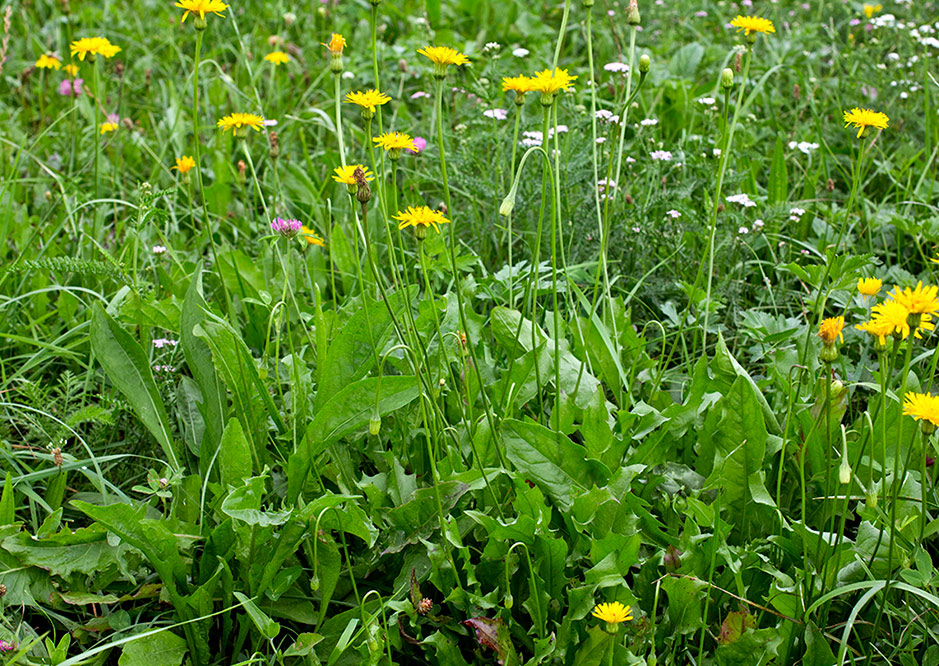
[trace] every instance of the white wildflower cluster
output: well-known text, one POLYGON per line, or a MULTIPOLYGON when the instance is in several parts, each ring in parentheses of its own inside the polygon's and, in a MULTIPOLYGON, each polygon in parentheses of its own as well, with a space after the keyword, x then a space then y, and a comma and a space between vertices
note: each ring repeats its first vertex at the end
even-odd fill
POLYGON ((629 70, 629 65, 624 63, 618 62, 612 62, 604 65, 604 70, 611 72, 617 73, 621 73, 626 74, 629 70))
POLYGON ((790 208, 789 217, 790 221, 798 222, 805 213, 804 209, 796 207, 790 208))
POLYGON ((599 120, 613 124, 619 124, 619 116, 611 111, 604 109, 600 109, 595 112, 595 117, 599 120))
POLYGON ((805 154, 810 154, 819 148, 819 144, 810 142, 800 142, 790 141, 787 146, 791 150, 798 150, 805 154))
POLYGON ((497 52, 501 49, 501 45, 497 42, 489 42, 485 44, 483 49, 483 53, 489 55, 487 54, 492 54, 497 52))
POLYGON ((673 156, 672 152, 664 150, 655 150, 650 153, 651 159, 655 161, 671 161, 673 156))
POLYGON ((658 124, 658 120, 653 118, 647 118, 640 121, 639 125, 645 127, 654 126, 658 124))
POLYGON ((529 50, 520 47, 516 48, 512 51, 513 56, 520 58, 523 58, 529 55, 529 50))
POLYGON ((695 101, 703 106, 708 108, 716 106, 716 99, 713 97, 706 96, 708 97, 700 97, 695 101))
POLYGON ((736 203, 746 208, 752 207, 756 206, 756 203, 750 199, 750 198, 745 192, 740 194, 732 195, 726 197, 726 201, 732 203, 736 203))
POLYGON ((508 116, 508 111, 504 109, 498 108, 494 108, 483 111, 483 115, 488 118, 499 120, 506 120, 508 116))
MULTIPOLYGON (((520 142, 521 146, 528 148, 542 145, 545 137, 541 131, 523 131, 523 137, 520 142)), ((564 125, 557 125, 557 131, 559 134, 568 132, 569 130, 568 126, 564 125)), ((551 127, 548 132, 548 139, 553 138, 555 128, 551 127)))

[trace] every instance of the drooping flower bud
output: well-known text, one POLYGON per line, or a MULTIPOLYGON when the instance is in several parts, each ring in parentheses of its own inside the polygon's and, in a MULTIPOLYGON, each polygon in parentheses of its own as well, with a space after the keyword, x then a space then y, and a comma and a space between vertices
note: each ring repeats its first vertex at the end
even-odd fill
POLYGON ((651 67, 651 61, 649 55, 645 54, 640 56, 639 67, 640 74, 645 74, 649 72, 651 67))
POLYGON ((734 73, 732 69, 728 68, 723 68, 721 75, 721 85, 725 90, 733 87, 734 83, 734 73))
POLYGON ((627 23, 632 26, 637 26, 641 23, 641 19, 638 7, 637 0, 630 0, 627 9, 627 23))

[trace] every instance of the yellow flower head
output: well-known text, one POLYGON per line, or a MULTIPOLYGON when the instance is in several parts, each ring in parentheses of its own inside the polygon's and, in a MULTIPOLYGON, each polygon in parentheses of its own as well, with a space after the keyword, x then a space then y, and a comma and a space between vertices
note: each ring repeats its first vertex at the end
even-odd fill
MULTIPOLYGON (((909 320, 911 313, 904 304, 893 300, 887 300, 873 307, 873 323, 880 327, 889 327, 890 333, 896 335, 905 340, 910 335, 911 329, 909 320)), ((932 314, 921 314, 920 322, 913 332, 916 338, 921 338, 921 330, 934 331, 935 325, 931 323, 932 314)))
POLYGON ((888 298, 904 306, 909 313, 918 314, 923 314, 927 313, 932 314, 939 312, 939 300, 937 300, 937 294, 939 294, 939 287, 935 286, 928 286, 923 288, 922 282, 918 282, 914 290, 908 287, 902 291, 898 286, 894 286, 894 291, 888 293, 888 298))
POLYGON ((856 107, 849 111, 843 111, 843 117, 846 127, 853 125, 858 128, 857 138, 860 138, 867 127, 873 127, 879 130, 887 129, 889 120, 887 115, 883 113, 856 107))
POLYGON ((265 120, 259 115, 247 113, 233 113, 218 120, 216 125, 224 131, 230 129, 237 136, 242 128, 251 128, 259 132, 265 120))
POLYGON ((908 392, 904 398, 903 414, 911 416, 916 420, 924 420, 928 421, 934 425, 939 427, 939 396, 933 396, 929 394, 922 393, 908 392))
POLYGON ((561 90, 568 91, 577 77, 570 75, 566 69, 555 68, 553 71, 549 69, 541 72, 537 72, 531 81, 531 89, 542 93, 542 95, 549 96, 553 95, 561 90))
POLYGON ((306 240, 308 244, 324 247, 326 242, 311 229, 305 226, 301 226, 301 230, 300 235, 306 240))
POLYGON ((877 338, 880 345, 886 345, 886 337, 892 334, 895 328, 887 319, 873 319, 855 326, 855 328, 861 331, 866 332, 877 338))
POLYGON ((333 178, 336 182, 348 185, 357 185, 354 174, 357 168, 361 168, 365 174, 365 178, 368 182, 374 180, 374 176, 365 165, 355 164, 350 165, 335 167, 333 178))
POLYGON ((78 66, 73 64, 63 66, 63 71, 68 75, 73 78, 77 76, 79 70, 78 66))
POLYGON ((190 14, 197 15, 199 19, 204 21, 206 14, 213 13, 224 18, 224 16, 220 13, 230 7, 220 0, 177 0, 175 6, 186 10, 183 15, 182 20, 183 23, 190 14))
POLYGON ((71 43, 70 48, 70 53, 73 57, 77 55, 79 60, 83 61, 87 55, 93 56, 100 55, 106 58, 111 58, 122 49, 115 45, 111 44, 107 38, 99 37, 92 37, 90 38, 82 38, 71 43))
POLYGON ((51 53, 45 53, 35 62, 35 67, 39 69, 50 69, 59 70, 61 66, 61 60, 58 55, 51 53))
POLYGON ((289 60, 289 56, 285 53, 281 51, 275 51, 268 54, 264 57, 264 60, 269 62, 276 66, 287 63, 289 60))
POLYGON ((321 44, 321 45, 326 46, 332 54, 342 54, 343 49, 346 45, 346 40, 341 34, 332 32, 330 42, 321 44))
POLYGON ((826 345, 833 345, 837 339, 844 341, 843 332, 845 321, 844 316, 825 319, 820 325, 818 335, 826 345))
POLYGON ((427 46, 417 51, 417 53, 425 56, 433 62, 435 66, 441 67, 445 69, 448 65, 464 65, 470 62, 467 56, 452 48, 439 46, 427 46))
POLYGON ((630 606, 625 606, 619 602, 614 602, 610 603, 603 603, 596 605, 591 614, 600 620, 610 624, 618 624, 627 621, 631 621, 633 617, 630 606))
POLYGON ((865 3, 863 6, 863 12, 866 18, 870 19, 876 13, 880 12, 884 7, 880 4, 873 5, 865 3))
POLYGON ((195 162, 192 156, 185 156, 185 155, 176 159, 176 165, 170 168, 173 169, 178 170, 180 174, 187 174, 191 169, 195 167, 195 162))
POLYGON ((766 34, 771 33, 775 33, 775 29, 771 20, 758 17, 747 17, 739 15, 731 21, 731 26, 738 28, 738 32, 743 31, 748 36, 754 33, 761 33, 766 34))
POLYGON ((860 294, 866 296, 874 296, 878 294, 882 287, 882 280, 875 278, 859 278, 857 286, 857 289, 860 294))
POLYGON ((377 106, 383 105, 387 103, 391 100, 390 96, 373 88, 372 90, 351 92, 346 95, 345 102, 356 104, 364 110, 374 113, 377 106))
POLYGON ((519 95, 524 94, 533 90, 533 80, 529 77, 525 75, 520 75, 513 77, 503 77, 502 82, 502 91, 514 91, 519 95))
POLYGON ((432 209, 426 206, 422 206, 418 208, 408 207, 407 211, 401 212, 394 216, 394 219, 399 220, 399 229, 403 229, 410 226, 415 228, 415 233, 419 238, 421 230, 426 234, 427 228, 432 227, 439 232, 439 224, 449 223, 449 220, 445 218, 441 212, 432 209))
POLYGON ((104 134, 118 130, 118 124, 113 122, 103 122, 100 127, 100 134, 104 134))
POLYGON ((389 132, 373 138, 373 141, 387 151, 395 150, 400 151, 406 149, 416 151, 416 146, 411 136, 405 133, 393 132, 389 132))

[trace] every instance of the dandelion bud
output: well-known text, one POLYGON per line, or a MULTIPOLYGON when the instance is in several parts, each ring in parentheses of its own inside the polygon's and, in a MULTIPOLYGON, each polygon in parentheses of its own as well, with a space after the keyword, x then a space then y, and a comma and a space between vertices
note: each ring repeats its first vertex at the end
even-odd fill
POLYGON ((297 20, 297 15, 292 12, 286 12, 283 16, 284 24, 289 27, 291 25, 297 20))
POLYGON ((822 349, 819 354, 819 357, 821 361, 827 364, 834 363, 839 357, 839 351, 837 346, 833 345, 823 345, 822 349))
POLYGON ((833 192, 835 186, 834 182, 832 178, 828 178, 828 179, 826 183, 826 190, 829 192, 833 192))
POLYGON ((640 24, 641 20, 637 0, 630 0, 627 9, 627 23, 632 26, 636 26, 640 24))
POLYGON ((921 432, 926 436, 932 435, 936 430, 936 425, 927 419, 920 420, 921 432))
POLYGON ((640 56, 639 67, 640 74, 645 74, 650 71, 651 63, 650 57, 646 53, 640 56))
POLYGON ((199 31, 204 31, 207 26, 207 22, 204 16, 193 14, 194 18, 194 28, 199 31))
POLYGON ((499 208, 499 214, 503 216, 510 216, 513 210, 516 202, 516 200, 514 188, 503 200, 499 208))
POLYGON ((241 185, 245 185, 246 181, 246 164, 243 160, 239 160, 237 164, 238 172, 238 180, 241 185))
POLYGON ((63 461, 62 452, 60 447, 56 447, 52 449, 53 460, 54 464, 58 467, 62 467, 63 461))
POLYGON ((342 52, 335 53, 335 52, 331 54, 331 58, 329 67, 330 71, 337 75, 342 73, 344 68, 342 58, 342 52))
POLYGON ((319 590, 320 585, 320 581, 318 576, 314 574, 310 581, 310 587, 311 591, 315 593, 319 590))
POLYGON ((124 75, 125 67, 122 61, 116 61, 113 66, 113 72, 116 77, 120 78, 124 75))
POLYGON ((370 4, 374 7, 378 7, 381 4, 382 0, 370 0, 370 4))
POLYGON ((352 174, 356 184, 356 190, 355 195, 358 202, 364 205, 370 201, 371 195, 370 188, 366 179, 365 172, 361 167, 357 167, 352 174))
POLYGON ((280 153, 280 149, 278 136, 276 132, 271 131, 269 134, 269 143, 270 145, 269 154, 272 159, 277 159, 280 153))
POLYGON ((624 198, 625 202, 627 205, 631 205, 634 203, 634 199, 631 195, 627 193, 624 198))
POLYGON ((401 57, 398 62, 398 68, 400 72, 405 73, 409 72, 409 68, 407 60, 401 57))
POLYGON ((726 90, 732 88, 734 83, 734 73, 732 69, 728 68, 723 68, 721 75, 721 86, 726 90))
POLYGON ((380 433, 381 425, 381 419, 378 415, 374 415, 370 418, 369 425, 369 433, 374 436, 376 436, 380 433))
POLYGON ((738 51, 735 57, 733 68, 735 73, 740 73, 742 69, 742 53, 738 51))
POLYGON ((583 5, 588 8, 592 7, 594 4, 594 0, 583 0, 583 5))
POLYGON ((848 462, 847 453, 845 450, 839 469, 839 482, 844 485, 851 483, 852 474, 852 470, 848 462))
POLYGON ((800 87, 798 83, 796 83, 795 85, 794 83, 792 95, 794 100, 797 101, 800 99, 801 91, 800 87))

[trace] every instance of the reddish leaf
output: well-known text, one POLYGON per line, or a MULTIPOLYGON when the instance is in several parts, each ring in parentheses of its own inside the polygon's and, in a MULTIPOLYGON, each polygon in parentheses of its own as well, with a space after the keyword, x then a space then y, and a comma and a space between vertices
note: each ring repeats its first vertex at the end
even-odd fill
POLYGON ((756 619, 746 610, 729 612, 721 626, 721 630, 718 639, 718 643, 725 645, 737 641, 747 630, 756 628, 756 619))
MULTIPOLYGON (((514 649, 507 629, 500 619, 493 619, 477 617, 462 622, 474 629, 476 638, 479 644, 496 652, 497 656, 497 662, 500 666, 504 665, 509 657, 514 655, 514 649)), ((517 660, 512 660, 512 663, 517 663, 517 660)))

